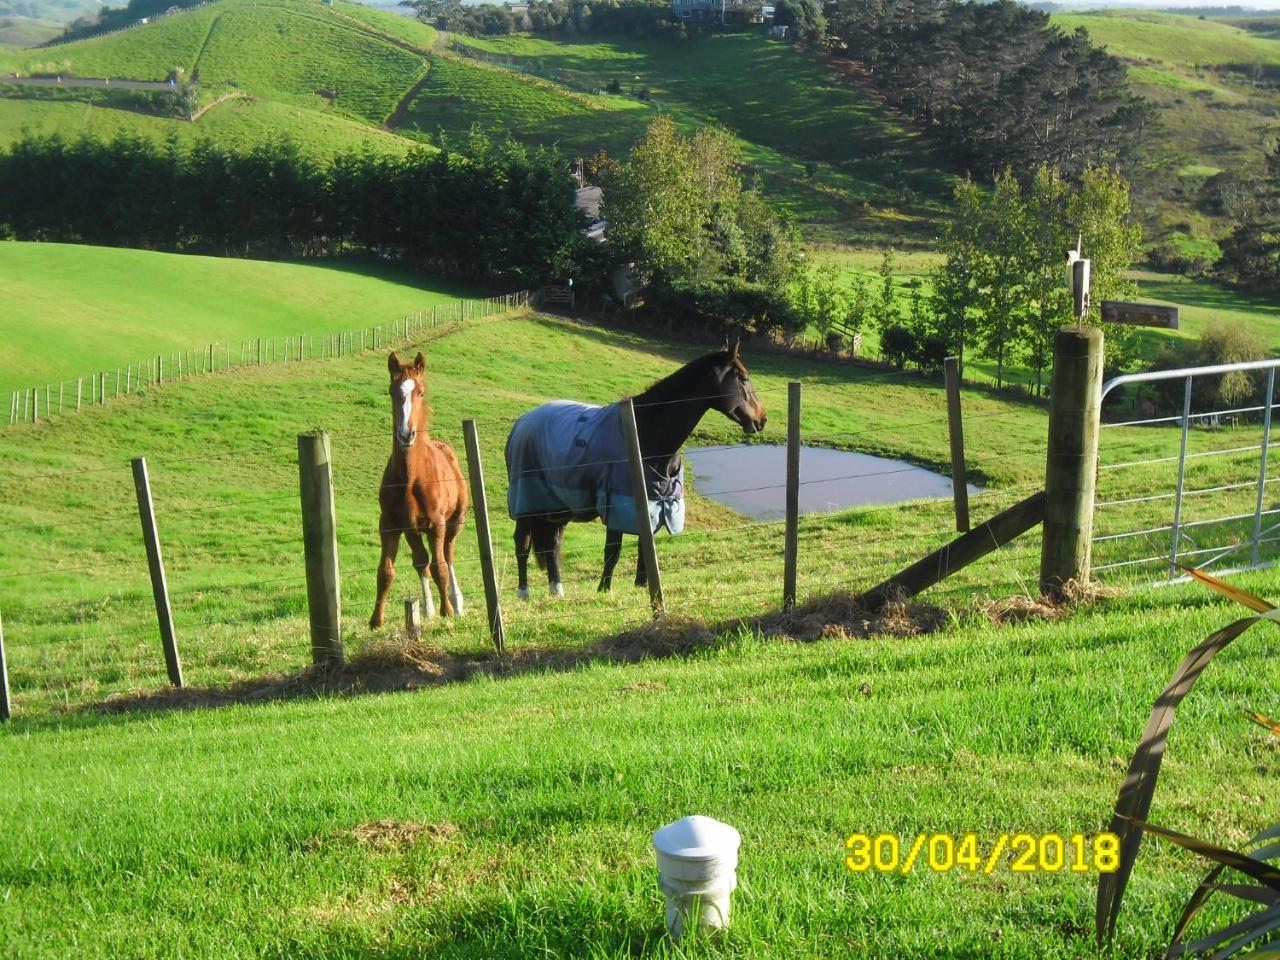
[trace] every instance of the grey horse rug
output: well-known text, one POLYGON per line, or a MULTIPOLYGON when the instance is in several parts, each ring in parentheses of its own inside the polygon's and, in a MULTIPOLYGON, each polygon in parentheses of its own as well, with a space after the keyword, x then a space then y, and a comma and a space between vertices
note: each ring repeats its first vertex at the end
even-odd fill
MULTIPOLYGON (((560 400, 542 405, 518 418, 508 438, 505 453, 509 484, 507 495, 509 515, 513 518, 566 511, 583 520, 599 515, 610 529, 637 535, 640 531, 622 427, 620 403, 601 407, 560 400)), ((644 465, 650 529, 656 532, 663 526, 675 535, 684 527, 683 464, 673 478, 664 476, 650 464, 644 465)))

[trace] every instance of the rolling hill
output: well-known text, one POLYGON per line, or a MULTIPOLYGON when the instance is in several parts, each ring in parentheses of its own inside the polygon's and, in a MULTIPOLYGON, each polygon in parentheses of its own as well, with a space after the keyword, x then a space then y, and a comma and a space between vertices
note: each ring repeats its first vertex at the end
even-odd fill
POLYGON ((410 142, 463 137, 474 127, 536 143, 560 145, 567 153, 624 152, 658 111, 672 114, 686 129, 717 122, 731 132, 768 193, 800 222, 829 225, 845 234, 851 222, 871 236, 897 235, 899 243, 927 238, 951 184, 941 162, 916 135, 877 102, 790 47, 755 34, 712 36, 686 47, 624 38, 564 43, 527 38, 448 45, 430 27, 394 14, 349 3, 323 4, 306 0, 222 0, 132 29, 42 50, 0 48, 0 72, 62 71, 73 76, 164 81, 176 68, 199 81, 204 105, 230 95, 193 123, 169 117, 161 95, 140 106, 105 102, 101 91, 44 93, 0 82, 0 138, 11 139, 25 129, 41 132, 130 131, 156 137, 213 135, 248 144, 270 135, 273 127, 315 151, 330 152, 362 143, 377 149, 405 149, 410 142), (741 77, 769 75, 769 86, 744 95, 741 77), (609 80, 627 79, 627 90, 615 96, 602 93, 609 80))
POLYGON ((1157 106, 1158 125, 1150 132, 1150 173, 1142 180, 1149 239, 1213 258, 1217 255, 1215 239, 1226 224, 1203 210, 1199 203, 1199 190, 1208 178, 1224 171, 1249 175, 1261 172, 1263 154, 1280 132, 1280 89, 1270 71, 1280 64, 1280 39, 1224 21, 1177 14, 1134 10, 1105 10, 1079 14, 1054 14, 1054 22, 1067 29, 1085 29, 1093 41, 1129 62, 1129 77, 1136 91, 1157 106))

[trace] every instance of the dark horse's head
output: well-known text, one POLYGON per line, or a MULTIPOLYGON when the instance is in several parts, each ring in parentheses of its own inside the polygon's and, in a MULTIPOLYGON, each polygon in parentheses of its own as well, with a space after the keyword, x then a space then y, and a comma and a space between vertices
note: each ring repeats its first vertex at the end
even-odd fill
POLYGON ((412 447, 416 441, 419 432, 426 430, 427 410, 424 392, 425 357, 420 351, 412 363, 402 362, 396 353, 392 352, 387 360, 390 377, 390 395, 392 402, 394 440, 398 447, 406 450, 412 447))
POLYGON ((710 364, 716 385, 712 392, 712 407, 741 426, 745 434, 759 433, 764 429, 767 419, 764 405, 757 395, 752 384, 749 372, 739 357, 739 343, 735 342, 733 346, 707 356, 703 359, 710 364))

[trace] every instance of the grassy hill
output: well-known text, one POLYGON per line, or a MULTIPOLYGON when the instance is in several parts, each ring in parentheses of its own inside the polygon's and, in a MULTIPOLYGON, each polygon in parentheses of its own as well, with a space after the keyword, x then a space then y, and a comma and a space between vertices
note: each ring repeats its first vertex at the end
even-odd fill
MULTIPOLYGON (((176 66, 202 83, 202 101, 236 91, 279 120, 280 131, 321 152, 365 142, 379 149, 403 149, 400 139, 378 138, 384 125, 409 138, 463 137, 474 125, 498 135, 512 134, 528 142, 560 145, 567 153, 624 152, 658 111, 672 114, 686 128, 719 123, 736 135, 745 158, 761 175, 767 192, 799 221, 849 232, 926 240, 951 183, 936 155, 882 106, 791 47, 751 33, 714 36, 686 46, 616 37, 579 43, 523 38, 467 42, 462 56, 445 48, 432 28, 392 13, 342 2, 329 6, 304 0, 223 0, 133 29, 40 51, 0 47, 0 72, 60 68, 79 76, 164 80, 176 66), (612 79, 625 79, 628 91, 648 87, 651 99, 597 94, 612 79), (768 76, 768 87, 745 88, 742 78, 768 76), (481 55, 505 61, 497 66, 479 61, 481 55), (343 127, 338 120, 358 120, 360 127, 343 127)), ((34 99, 34 92, 10 86, 0 91, 0 138, 10 139, 22 131, 130 130, 156 136, 212 134, 251 144, 269 133, 252 110, 218 107, 194 124, 163 117, 164 107, 127 111, 90 94, 60 91, 59 95, 92 102, 92 110, 34 99)))
POLYGON ((0 353, 0 393, 127 364, 166 351, 258 337, 331 333, 384 323, 469 293, 446 283, 425 284, 420 277, 369 267, 278 263, 70 245, 0 242, 0 282, 5 290, 6 309, 0 323, 4 338, 0 353))
MULTIPOLYGON (((1092 874, 1042 873, 852 875, 842 866, 844 836, 856 831, 980 833, 987 850, 1000 832, 1093 832, 1105 818, 1147 710, 1184 650, 1235 613, 1185 586, 1106 601, 1052 622, 995 626, 970 595, 1022 595, 1039 553, 1034 537, 933 593, 940 631, 914 636, 911 618, 885 636, 838 632, 804 645, 730 628, 693 643, 652 632, 598 647, 594 663, 557 659, 648 617, 643 593, 625 585, 603 598, 593 591, 602 539, 598 526, 570 528, 566 598, 515 603, 500 452, 511 417, 552 396, 609 401, 705 349, 530 315, 465 325, 403 346, 427 351, 434 434, 458 444, 460 419, 478 417, 513 661, 497 675, 411 694, 325 696, 170 713, 114 715, 76 709, 115 692, 160 687, 162 673, 126 458, 148 455, 188 683, 244 681, 266 701, 292 688, 273 673, 297 669, 308 647, 298 528, 294 434, 320 424, 333 430, 346 644, 397 665, 396 640, 363 629, 373 592, 377 484, 390 426, 381 354, 256 369, 178 383, 33 429, 0 431, 0 599, 18 716, 0 730, 0 765, 26 772, 0 795, 0 819, 24 828, 0 833, 0 872, 9 893, 0 935, 21 957, 167 955, 177 942, 194 955, 389 956, 665 955, 648 833, 692 810, 734 822, 745 838, 728 948, 735 956, 925 955, 1091 958, 1092 874), (675 659, 611 663, 646 653, 675 659)), ((1183 709, 1152 818, 1173 827, 1236 838, 1263 826, 1277 767, 1271 747, 1240 718, 1242 706, 1274 712, 1274 665, 1252 633, 1222 655, 1183 709)), ((812 441, 935 462, 947 456, 941 387, 910 377, 746 349, 745 358, 779 432, 787 381, 805 382, 804 435, 812 441)), ((688 533, 659 542, 670 609, 711 623, 777 606, 781 529, 750 524, 692 490, 688 533)), ((950 536, 949 504, 928 502, 807 517, 801 527, 801 594, 865 585, 950 536)), ((1039 485, 1046 420, 1043 410, 966 389, 966 435, 974 470, 990 488, 974 504, 981 518, 1039 485)), ((1117 953, 1153 955, 1201 870, 1192 859, 1152 845, 1136 875, 1117 953)), ((459 574, 472 612, 454 625, 432 624, 414 657, 423 669, 363 675, 376 690, 390 676, 429 686, 485 654, 471 525, 459 546, 459 574)), ((1132 453, 1176 441, 1176 431, 1117 431, 1107 441, 1132 453)), ((700 443, 734 441, 734 429, 713 413, 696 434, 700 443)), ((1196 433, 1194 444, 1248 442, 1242 433, 1196 433)), ((392 598, 413 589, 405 567, 392 598)), ((1241 581, 1267 592, 1267 575, 1241 581)), ((188 705, 218 702, 195 690, 188 705)))
POLYGON ((1252 83, 1243 71, 1250 63, 1264 69, 1280 64, 1280 40, 1224 21, 1174 14, 1132 10, 1106 10, 1081 14, 1054 14, 1054 22, 1067 29, 1084 28, 1093 40, 1130 63, 1129 75, 1136 91, 1156 105, 1160 123, 1150 134, 1153 170, 1147 181, 1142 205, 1151 238, 1191 251, 1198 249, 1214 254, 1214 240, 1226 225, 1196 209, 1197 193, 1206 179, 1224 170, 1246 174, 1260 173, 1263 154, 1280 131, 1280 91, 1273 83, 1252 83))

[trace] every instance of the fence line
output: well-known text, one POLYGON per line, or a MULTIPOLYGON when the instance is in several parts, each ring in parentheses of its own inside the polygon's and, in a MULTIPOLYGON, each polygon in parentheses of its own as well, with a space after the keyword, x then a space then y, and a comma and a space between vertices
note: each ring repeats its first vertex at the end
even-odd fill
MULTIPOLYGON (((75 385, 75 413, 82 409, 85 381, 89 380, 88 406, 105 404, 109 393, 113 399, 163 384, 166 380, 187 379, 223 370, 320 359, 330 359, 387 348, 428 330, 527 308, 531 298, 529 290, 482 299, 449 301, 383 324, 327 334, 278 335, 171 350, 124 365, 57 382, 58 414, 63 415, 62 400, 64 388, 68 383, 75 385), (238 351, 233 360, 233 343, 238 351)), ((11 391, 9 427, 51 418, 52 382, 11 391)))

